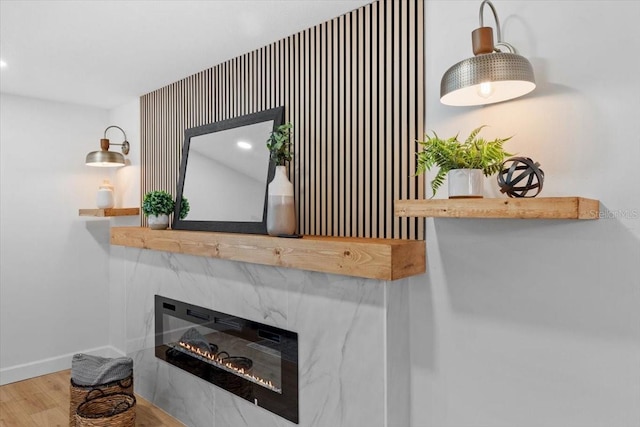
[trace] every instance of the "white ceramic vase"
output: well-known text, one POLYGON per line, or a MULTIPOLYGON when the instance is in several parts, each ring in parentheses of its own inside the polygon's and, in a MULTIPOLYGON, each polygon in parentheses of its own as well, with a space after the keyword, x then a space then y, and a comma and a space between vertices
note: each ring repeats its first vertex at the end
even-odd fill
POLYGON ((296 221, 293 184, 288 179, 286 166, 277 166, 273 180, 269 183, 268 190, 267 219, 267 231, 269 235, 277 236, 280 235, 291 235, 295 233, 296 229, 296 221))
POLYGON ((160 230, 167 229, 169 224, 169 216, 165 214, 157 215, 153 215, 151 214, 147 217, 149 228, 156 230, 160 230))
POLYGON ((448 186, 449 198, 483 198, 483 190, 484 176, 481 169, 453 169, 448 172, 448 186))
POLYGON ((96 201, 96 206, 101 209, 113 208, 115 204, 114 201, 114 196, 113 187, 108 180, 104 180, 101 186, 100 184, 97 194, 96 201))

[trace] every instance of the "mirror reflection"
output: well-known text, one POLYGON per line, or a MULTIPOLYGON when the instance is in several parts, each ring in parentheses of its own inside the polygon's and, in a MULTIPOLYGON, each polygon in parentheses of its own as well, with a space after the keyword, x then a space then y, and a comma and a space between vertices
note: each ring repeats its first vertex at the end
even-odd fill
POLYGON ((267 176, 269 163, 269 153, 265 142, 273 127, 273 120, 193 137, 190 142, 188 165, 184 181, 183 195, 189 200, 191 208, 188 219, 195 221, 207 221, 213 219, 224 221, 261 221, 265 199, 265 180, 267 176))
POLYGON ((176 229, 266 234, 266 198, 268 182, 273 178, 275 168, 266 145, 268 137, 283 121, 284 107, 276 108, 205 125, 186 130, 177 192, 176 211, 180 207, 183 195, 189 200, 190 208, 189 216, 182 220, 175 213, 172 228, 176 229))

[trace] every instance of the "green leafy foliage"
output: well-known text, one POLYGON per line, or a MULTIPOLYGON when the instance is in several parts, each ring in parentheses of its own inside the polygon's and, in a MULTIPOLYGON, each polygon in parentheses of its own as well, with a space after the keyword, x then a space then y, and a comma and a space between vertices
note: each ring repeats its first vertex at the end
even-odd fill
POLYGON ((181 220, 185 218, 188 214, 190 210, 190 205, 188 201, 188 199, 183 196, 182 199, 181 204, 179 217, 181 220))
POLYGON ((291 143, 290 139, 292 126, 291 122, 286 123, 278 126, 275 131, 272 132, 267 142, 267 147, 269 150, 271 159, 277 166, 284 166, 286 161, 291 161, 293 154, 291 150, 291 143))
MULTIPOLYGON (((142 209, 145 216, 154 215, 163 215, 161 214, 169 215, 173 213, 175 208, 175 203, 172 196, 168 192, 161 190, 151 191, 146 193, 143 199, 142 209)), ((190 206, 187 198, 183 197, 182 200, 180 210, 180 219, 183 219, 189 214, 190 206)))
POLYGON ((168 215, 172 213, 175 207, 175 203, 171 195, 165 191, 151 191, 146 193, 143 199, 142 208, 143 212, 146 216, 153 215, 160 215, 164 214, 168 215))
POLYGON ((433 193, 432 198, 436 193, 437 189, 443 184, 448 172, 454 169, 481 169, 485 176, 490 176, 498 172, 505 158, 513 154, 504 151, 503 146, 511 137, 502 139, 498 138, 490 142, 477 136, 485 125, 473 130, 469 136, 463 143, 458 140, 458 135, 445 140, 439 138, 434 131, 433 136, 425 135, 425 141, 417 141, 423 148, 417 154, 417 168, 416 175, 422 174, 436 165, 439 169, 435 177, 431 182, 431 186, 433 193))

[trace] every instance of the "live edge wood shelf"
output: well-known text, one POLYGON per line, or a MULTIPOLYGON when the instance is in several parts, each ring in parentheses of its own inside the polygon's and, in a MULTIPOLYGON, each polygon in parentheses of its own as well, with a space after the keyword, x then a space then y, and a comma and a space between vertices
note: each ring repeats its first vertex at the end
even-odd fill
POLYGON ((79 209, 79 216, 104 217, 127 216, 132 216, 139 215, 140 211, 140 208, 107 208, 105 209, 79 209))
POLYGON ((489 198, 455 199, 403 200, 395 201, 395 215, 401 217, 433 217, 456 218, 503 218, 526 219, 573 219, 582 220, 599 218, 599 201, 580 197, 550 197, 548 198, 489 198))
POLYGON ((153 230, 143 227, 111 227, 111 244, 117 245, 201 256, 320 272, 382 280, 394 280, 421 274, 426 271, 426 247, 424 241, 409 240, 356 238, 313 236, 304 236, 300 238, 282 238, 260 235, 174 230, 153 230))

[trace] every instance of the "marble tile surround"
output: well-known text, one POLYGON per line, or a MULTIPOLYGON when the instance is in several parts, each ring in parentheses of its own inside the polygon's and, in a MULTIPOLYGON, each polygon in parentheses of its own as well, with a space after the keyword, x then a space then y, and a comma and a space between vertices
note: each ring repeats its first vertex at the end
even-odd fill
POLYGON ((193 427, 294 426, 291 422, 156 358, 154 354, 154 295, 158 294, 297 332, 299 336, 299 384, 300 426, 326 427, 405 427, 409 425, 409 392, 408 279, 389 282, 357 278, 125 247, 118 247, 112 255, 123 259, 126 291, 126 353, 134 359, 135 387, 138 393, 186 424, 193 427))

